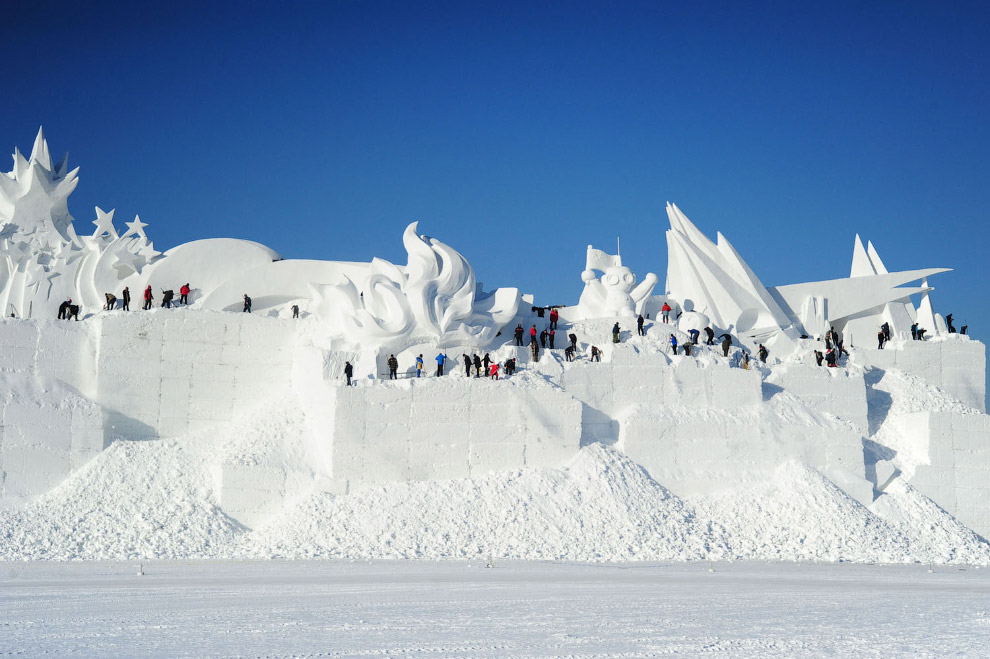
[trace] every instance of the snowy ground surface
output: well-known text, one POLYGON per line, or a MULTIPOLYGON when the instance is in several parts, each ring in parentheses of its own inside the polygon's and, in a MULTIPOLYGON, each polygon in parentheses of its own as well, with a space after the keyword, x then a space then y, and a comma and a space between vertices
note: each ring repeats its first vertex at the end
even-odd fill
POLYGON ((625 565, 500 561, 490 570, 480 561, 242 561, 163 561, 143 563, 144 576, 137 576, 138 563, 8 563, 0 565, 0 654, 102 656, 562 656, 651 656, 669 654, 736 656, 984 656, 990 641, 990 570, 982 567, 909 565, 715 563, 711 573, 707 562, 625 565))

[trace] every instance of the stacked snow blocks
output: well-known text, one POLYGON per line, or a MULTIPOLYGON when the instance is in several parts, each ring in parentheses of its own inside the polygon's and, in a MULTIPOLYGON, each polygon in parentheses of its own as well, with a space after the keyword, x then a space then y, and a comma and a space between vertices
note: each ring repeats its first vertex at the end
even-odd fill
POLYGON ((728 367, 724 362, 703 362, 691 357, 673 357, 639 352, 635 346, 613 346, 611 362, 589 362, 573 365, 561 374, 561 385, 566 391, 589 407, 600 412, 602 428, 590 427, 589 432, 605 431, 606 419, 618 419, 624 409, 636 406, 661 407, 665 405, 685 405, 697 409, 732 409, 757 405, 762 401, 762 381, 759 371, 728 367))
POLYGON ((763 478, 784 462, 798 461, 819 469, 855 498, 867 502, 872 500, 872 483, 866 480, 861 434, 851 426, 815 422, 757 411, 726 412, 715 410, 660 410, 636 409, 623 420, 620 447, 633 459, 644 467, 653 478, 679 495, 706 493, 740 480, 763 478))
POLYGON ((813 409, 822 412, 826 412, 852 423, 864 434, 868 432, 868 409, 865 380, 861 374, 848 373, 846 369, 813 367, 802 365, 790 364, 775 367, 767 381, 780 387, 804 401, 813 409))
POLYGON ((905 341, 900 345, 894 345, 883 350, 871 349, 857 351, 858 358, 867 364, 883 369, 895 368, 919 377, 951 394, 963 402, 982 412, 986 412, 986 362, 985 345, 981 342, 972 340, 965 336, 952 334, 935 341, 905 341))
POLYGON ((333 389, 334 425, 332 444, 332 468, 334 481, 347 483, 348 491, 355 491, 378 482, 472 478, 492 472, 531 467, 560 467, 579 451, 581 432, 581 403, 552 386, 539 389, 516 387, 509 383, 470 379, 451 381, 426 379, 416 382, 380 383, 370 387, 340 387, 333 389))
POLYGON ((919 412, 901 415, 897 420, 897 430, 918 440, 919 451, 927 451, 928 464, 918 465, 909 479, 909 483, 956 517, 964 524, 990 540, 990 416, 947 412, 919 412))
POLYGON ((107 430, 110 437, 136 440, 174 436, 228 422, 240 413, 251 409, 273 394, 288 390, 291 378, 294 332, 290 322, 239 314, 198 314, 179 311, 168 316, 157 314, 151 319, 130 315, 105 318, 100 327, 95 399, 105 408, 107 430))
POLYGON ((101 414, 98 406, 63 384, 49 380, 26 379, 24 374, 17 374, 17 387, 13 386, 13 379, 5 375, 3 385, 5 392, 0 401, 0 500, 17 501, 48 491, 103 450, 104 440, 101 414))

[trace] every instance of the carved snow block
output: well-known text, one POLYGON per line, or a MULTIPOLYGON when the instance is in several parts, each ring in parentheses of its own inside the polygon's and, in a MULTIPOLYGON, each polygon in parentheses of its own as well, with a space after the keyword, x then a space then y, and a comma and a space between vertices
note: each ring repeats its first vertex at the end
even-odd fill
POLYGON ((472 442, 469 449, 470 476, 474 478, 494 472, 510 471, 517 470, 525 465, 525 445, 521 442, 494 442, 476 443, 472 442))

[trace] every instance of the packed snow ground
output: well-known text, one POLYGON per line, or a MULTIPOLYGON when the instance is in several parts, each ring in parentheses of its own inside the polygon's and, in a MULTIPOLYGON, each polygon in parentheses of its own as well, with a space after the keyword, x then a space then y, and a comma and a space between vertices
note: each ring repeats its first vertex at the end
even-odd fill
POLYGON ((489 570, 483 561, 313 562, 170 561, 145 563, 140 577, 137 563, 11 563, 0 566, 0 651, 6 654, 104 656, 528 656, 656 656, 664 654, 738 656, 854 656, 858 657, 983 656, 990 638, 990 570, 967 567, 894 566, 732 563, 691 563, 614 565, 499 561, 489 570))

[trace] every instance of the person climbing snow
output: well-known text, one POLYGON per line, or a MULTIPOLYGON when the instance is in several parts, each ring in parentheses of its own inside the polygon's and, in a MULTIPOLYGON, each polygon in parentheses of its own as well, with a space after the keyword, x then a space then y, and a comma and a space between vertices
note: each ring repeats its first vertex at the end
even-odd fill
POLYGON ((732 344, 732 340, 731 336, 727 333, 722 333, 719 338, 724 337, 721 343, 722 348, 724 357, 728 357, 729 351, 732 344))

